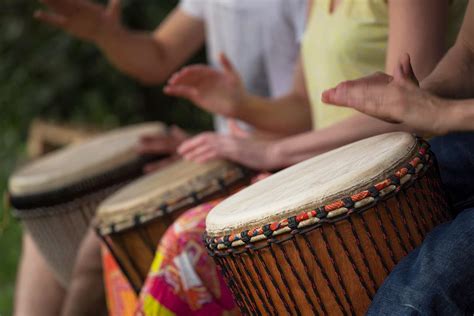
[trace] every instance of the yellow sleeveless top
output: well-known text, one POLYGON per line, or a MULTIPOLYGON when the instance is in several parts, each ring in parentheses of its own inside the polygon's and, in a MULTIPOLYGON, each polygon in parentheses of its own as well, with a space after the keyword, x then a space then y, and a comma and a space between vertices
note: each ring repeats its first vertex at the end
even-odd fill
MULTIPOLYGON (((307 87, 312 107, 313 128, 318 129, 323 128, 343 120, 353 115, 355 111, 351 109, 324 105, 321 101, 321 93, 325 90, 334 86, 342 81, 355 79, 385 69, 385 65, 388 37, 388 5, 385 0, 343 0, 331 15, 330 10, 331 0, 314 0, 311 14, 302 43, 302 54, 307 87)), ((449 19, 448 43, 454 43, 463 19, 468 0, 453 0, 450 8, 449 19)))

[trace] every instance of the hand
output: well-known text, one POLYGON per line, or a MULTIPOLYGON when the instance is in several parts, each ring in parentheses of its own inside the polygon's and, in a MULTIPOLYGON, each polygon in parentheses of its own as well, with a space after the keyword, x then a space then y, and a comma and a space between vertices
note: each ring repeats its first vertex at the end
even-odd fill
POLYGON ((180 157, 176 153, 177 149, 189 136, 187 133, 178 127, 172 126, 166 135, 159 134, 157 135, 147 135, 142 137, 139 144, 136 149, 139 154, 144 155, 157 155, 170 154, 171 156, 167 158, 161 159, 158 161, 147 164, 144 168, 144 172, 148 173, 163 168, 176 160, 180 157))
POLYGON ((409 56, 405 55, 402 59, 399 65, 395 71, 393 77, 383 73, 376 73, 370 76, 355 80, 343 82, 335 87, 324 92, 322 96, 322 101, 331 104, 350 107, 367 114, 392 123, 402 123, 414 128, 428 132, 438 134, 442 134, 447 132, 446 127, 443 122, 443 116, 446 106, 441 99, 419 88, 418 83, 412 69, 409 56))
POLYGON ((172 76, 164 90, 166 94, 188 99, 203 109, 210 112, 220 114, 229 117, 236 117, 239 106, 246 94, 243 84, 240 77, 233 67, 231 63, 223 53, 220 58, 223 70, 217 70, 205 65, 195 65, 186 67, 172 76))
POLYGON ((62 29, 71 34, 86 41, 96 42, 104 29, 115 26, 120 26, 121 9, 120 4, 120 0, 109 0, 107 7, 88 0, 40 0, 50 9, 49 11, 41 10, 36 11, 34 16, 39 20, 62 29))
POLYGON ((199 135, 184 142, 178 149, 178 153, 186 159, 200 163, 204 163, 216 159, 227 159, 241 164, 250 168, 261 170, 272 170, 281 167, 280 163, 278 160, 279 156, 275 152, 275 148, 274 143, 266 141, 261 141, 249 138, 240 138, 232 136, 225 136, 210 132, 206 132, 199 135))

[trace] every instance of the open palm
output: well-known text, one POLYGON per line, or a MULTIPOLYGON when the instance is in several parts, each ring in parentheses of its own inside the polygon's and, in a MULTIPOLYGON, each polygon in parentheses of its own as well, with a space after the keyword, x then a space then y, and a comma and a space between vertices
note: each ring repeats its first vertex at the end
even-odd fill
POLYGON ((236 113, 245 93, 241 79, 225 56, 221 57, 223 66, 223 70, 217 70, 205 65, 195 65, 186 67, 172 76, 164 90, 169 95, 186 98, 207 111, 233 117, 236 113))
POLYGON ((77 37, 89 41, 94 41, 99 35, 102 28, 106 26, 117 25, 120 21, 120 0, 110 0, 107 7, 97 3, 87 0, 41 0, 49 10, 39 10, 35 12, 35 17, 44 22, 60 28, 77 37))

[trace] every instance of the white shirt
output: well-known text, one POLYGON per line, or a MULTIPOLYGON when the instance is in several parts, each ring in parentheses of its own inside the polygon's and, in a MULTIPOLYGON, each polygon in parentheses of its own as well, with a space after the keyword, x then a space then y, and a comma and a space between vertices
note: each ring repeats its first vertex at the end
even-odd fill
MULTIPOLYGON (((181 0, 180 7, 185 13, 197 18, 202 19, 205 24, 208 58, 210 64, 215 67, 220 67, 218 57, 221 52, 225 53, 241 76, 247 90, 252 93, 264 97, 276 97, 286 94, 292 88, 294 69, 300 50, 300 40, 304 31, 306 18, 307 0, 181 0)), ((220 132, 227 132, 225 121, 222 117, 216 117, 215 124, 216 130, 220 132)))

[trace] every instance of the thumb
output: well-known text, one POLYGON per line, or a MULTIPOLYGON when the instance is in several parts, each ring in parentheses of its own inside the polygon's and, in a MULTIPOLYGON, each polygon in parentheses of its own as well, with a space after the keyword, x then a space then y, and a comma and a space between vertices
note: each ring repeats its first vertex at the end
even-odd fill
POLYGON ((228 125, 230 133, 230 135, 234 136, 238 138, 248 138, 250 135, 250 133, 242 128, 238 123, 238 121, 234 119, 228 119, 228 125))
POLYGON ((119 0, 109 0, 106 10, 106 14, 111 17, 115 19, 120 20, 121 18, 121 1, 119 0))
POLYGON ((396 80, 408 81, 417 85, 419 85, 419 83, 418 79, 417 79, 412 66, 411 61, 410 55, 406 53, 400 59, 399 63, 396 68, 394 72, 394 76, 396 80))
POLYGON ((219 56, 220 62, 225 72, 234 75, 236 75, 236 73, 235 69, 233 65, 226 55, 226 54, 221 52, 219 56))

